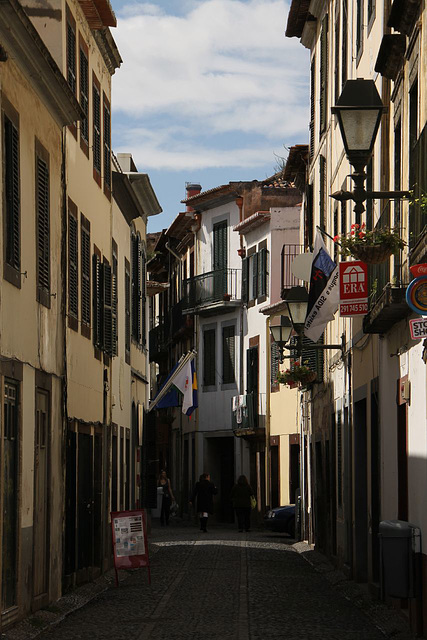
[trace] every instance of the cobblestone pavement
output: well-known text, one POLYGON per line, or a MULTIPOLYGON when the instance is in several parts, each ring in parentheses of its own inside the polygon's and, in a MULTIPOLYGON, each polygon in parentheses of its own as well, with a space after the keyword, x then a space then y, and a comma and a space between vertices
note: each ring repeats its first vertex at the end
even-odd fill
MULTIPOLYGON (((49 626, 37 634, 38 640, 103 639, 126 640, 320 640, 378 640, 389 638, 396 640, 408 640, 412 637, 401 614, 369 599, 360 588, 347 580, 319 555, 303 543, 295 543, 283 535, 257 531, 241 535, 230 528, 211 527, 208 534, 200 533, 195 527, 174 525, 166 528, 153 528, 150 540, 152 585, 148 585, 147 569, 121 573, 120 587, 116 588, 109 577, 90 601, 65 617, 59 614, 52 620, 45 619, 49 626)), ((2 636, 7 640, 35 637, 28 626, 27 636, 22 624, 2 636)), ((38 616, 43 621, 43 611, 38 616)))

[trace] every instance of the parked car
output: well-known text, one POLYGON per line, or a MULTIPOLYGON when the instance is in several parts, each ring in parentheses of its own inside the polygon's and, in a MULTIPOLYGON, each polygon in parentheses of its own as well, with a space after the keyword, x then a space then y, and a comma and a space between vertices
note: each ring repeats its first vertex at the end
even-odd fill
POLYGON ((293 538, 295 537, 295 505, 288 505, 286 506, 278 507, 268 511, 264 517, 264 524, 266 528, 274 532, 287 533, 293 538))

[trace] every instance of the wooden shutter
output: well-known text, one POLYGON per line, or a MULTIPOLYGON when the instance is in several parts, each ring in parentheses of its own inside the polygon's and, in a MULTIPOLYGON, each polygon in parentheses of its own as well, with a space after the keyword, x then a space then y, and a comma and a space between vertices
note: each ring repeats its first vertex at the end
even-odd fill
POLYGON ((227 269, 227 262, 228 258, 227 253, 227 222, 223 221, 214 225, 213 228, 213 271, 227 269))
POLYGON ((203 382, 204 386, 211 386, 215 385, 216 358, 215 347, 215 329, 208 329, 203 332, 203 382))
POLYGON ((319 107, 320 115, 320 134, 321 136, 326 129, 327 119, 327 95, 328 73, 328 15, 325 16, 322 22, 322 27, 320 49, 320 103, 319 107))
MULTIPOLYGON (((78 316, 78 232, 77 209, 76 205, 69 199, 68 202, 68 313, 72 318, 77 320, 78 316)), ((72 323, 69 325, 77 331, 77 324, 72 323)))
POLYGON ((362 51, 363 39, 363 14, 364 0, 356 0, 356 52, 359 58, 362 51))
POLYGON ((95 253, 93 256, 93 340, 94 344, 97 348, 101 348, 103 343, 102 336, 102 311, 101 313, 102 305, 102 265, 100 260, 100 256, 95 253))
MULTIPOLYGON (((6 233, 6 261, 13 269, 20 270, 20 170, 19 147, 19 134, 18 129, 10 119, 5 115, 4 120, 5 169, 4 170, 5 179, 6 233)), ((20 285, 20 276, 18 281, 20 285)))
POLYGON ((87 328, 90 327, 91 319, 91 290, 90 255, 90 222, 81 214, 81 310, 82 332, 85 336, 90 338, 90 328, 87 332, 87 328))
MULTIPOLYGON (((314 343, 306 337, 303 337, 302 340, 303 349, 302 354, 302 362, 308 365, 312 370, 316 371, 317 375, 316 382, 322 382, 324 375, 324 351, 320 349, 309 348, 314 343)), ((324 344, 324 336, 323 333, 317 342, 319 344, 324 344)))
POLYGON ((128 364, 130 363, 131 329, 131 286, 130 265, 127 259, 125 259, 125 357, 128 364))
POLYGON ((139 343, 141 339, 141 270, 140 247, 139 237, 133 235, 132 240, 132 337, 139 343))
POLYGON ((222 380, 223 384, 230 384, 235 382, 235 326, 228 326, 223 328, 222 333, 222 380))
POLYGON ((266 248, 262 248, 259 252, 258 263, 258 276, 259 274, 258 283, 258 296, 260 297, 269 295, 268 294, 268 251, 266 248))
POLYGON ((80 131, 81 137, 87 145, 89 141, 89 129, 88 131, 89 124, 88 120, 89 114, 89 73, 88 58, 81 43, 80 48, 80 75, 79 79, 80 83, 80 104, 85 115, 85 118, 80 121, 80 131))
POLYGON ((310 131, 310 158, 312 158, 314 154, 315 138, 315 66, 316 60, 314 56, 311 65, 311 69, 310 73, 311 81, 310 107, 310 123, 309 127, 310 131))
POLYGON ((248 303, 249 281, 249 258, 245 257, 242 261, 242 301, 248 303))
POLYGON ((99 83, 94 75, 92 87, 93 97, 93 165, 94 171, 100 178, 101 170, 101 111, 100 90, 99 83))
POLYGON ((102 267, 103 275, 102 281, 103 291, 103 304, 102 308, 103 334, 102 348, 109 356, 113 355, 113 328, 112 309, 113 305, 112 298, 112 271, 111 266, 107 263, 103 263, 102 267))
POLYGON ((118 318, 117 314, 118 308, 118 292, 117 288, 118 284, 118 269, 117 246, 113 239, 112 266, 112 352, 111 356, 117 356, 118 352, 118 318))
POLYGON ((36 219, 37 247, 36 251, 37 257, 37 300, 46 306, 50 307, 50 193, 49 176, 48 155, 38 142, 36 145, 36 219))
POLYGON ((277 377, 279 370, 279 359, 280 353, 279 348, 276 342, 272 340, 271 344, 270 359, 270 377, 271 391, 276 391, 279 389, 279 385, 277 382, 277 377))
POLYGON ((347 79, 347 72, 348 50, 348 0, 343 0, 342 23, 342 43, 341 52, 342 50, 341 59, 341 89, 342 89, 347 79))
POLYGON ((74 95, 76 95, 76 23, 67 6, 67 36, 66 40, 67 56, 67 81, 74 95))
POLYGON ((141 242, 140 242, 141 276, 141 341, 143 345, 146 345, 146 305, 146 254, 141 242))
POLYGON ((256 253, 251 256, 252 270, 251 276, 252 280, 252 294, 249 298, 255 300, 258 296, 258 253, 256 253))
POLYGON ((326 161, 324 156, 320 154, 320 166, 319 189, 320 200, 319 203, 319 225, 321 229, 325 230, 326 218, 326 161))
POLYGON ((313 247, 314 233, 313 201, 313 184, 307 184, 306 188, 305 201, 305 246, 310 249, 313 247))
POLYGON ((104 159, 104 186, 106 186, 109 192, 111 189, 111 124, 110 105, 104 93, 103 100, 103 137, 104 159))

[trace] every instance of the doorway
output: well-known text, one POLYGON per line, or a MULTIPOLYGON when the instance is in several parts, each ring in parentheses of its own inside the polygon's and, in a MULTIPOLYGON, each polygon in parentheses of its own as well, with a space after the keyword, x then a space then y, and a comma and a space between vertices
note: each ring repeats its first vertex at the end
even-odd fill
POLYGON ((50 397, 48 391, 36 388, 36 397, 34 471, 34 508, 33 541, 33 611, 46 605, 48 601, 49 531, 49 456, 50 424, 50 397))

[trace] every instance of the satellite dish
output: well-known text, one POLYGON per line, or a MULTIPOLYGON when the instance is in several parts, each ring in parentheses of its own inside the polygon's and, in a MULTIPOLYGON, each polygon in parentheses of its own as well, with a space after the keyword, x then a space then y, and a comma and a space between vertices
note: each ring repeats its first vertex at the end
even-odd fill
POLYGON ((303 253, 296 256, 293 261, 291 265, 291 272, 295 277, 304 281, 309 282, 310 280, 313 255, 312 253, 303 253))

